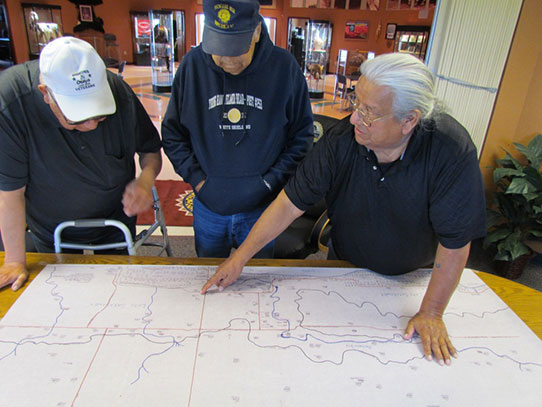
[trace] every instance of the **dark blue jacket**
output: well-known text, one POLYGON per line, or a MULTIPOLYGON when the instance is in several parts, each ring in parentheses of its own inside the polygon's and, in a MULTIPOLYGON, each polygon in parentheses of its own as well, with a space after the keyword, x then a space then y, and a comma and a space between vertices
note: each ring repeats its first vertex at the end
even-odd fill
POLYGON ((222 215, 228 215, 255 210, 266 205, 277 195, 308 150, 313 135, 313 120, 306 82, 297 62, 287 51, 273 45, 269 38, 265 25, 262 20, 262 32, 250 65, 240 75, 230 75, 215 65, 210 55, 203 52, 201 46, 196 47, 185 56, 175 76, 171 98, 162 125, 163 147, 177 173, 194 188, 202 180, 207 180, 196 196, 211 210, 222 215))

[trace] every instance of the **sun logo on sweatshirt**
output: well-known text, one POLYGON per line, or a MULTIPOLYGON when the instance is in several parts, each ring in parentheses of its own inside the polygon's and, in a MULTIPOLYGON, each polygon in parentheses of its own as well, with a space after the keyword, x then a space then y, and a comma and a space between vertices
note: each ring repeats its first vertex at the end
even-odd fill
POLYGON ((239 122, 241 118, 241 114, 240 110, 236 108, 233 108, 228 111, 227 116, 229 121, 234 124, 239 122))

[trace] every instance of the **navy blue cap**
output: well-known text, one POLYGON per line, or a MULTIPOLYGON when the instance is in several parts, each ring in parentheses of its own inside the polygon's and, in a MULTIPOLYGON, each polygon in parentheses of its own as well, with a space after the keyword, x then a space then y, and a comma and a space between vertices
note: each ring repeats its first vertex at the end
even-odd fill
POLYGON ((249 49, 254 31, 260 21, 259 12, 259 0, 203 0, 203 7, 205 19, 202 42, 203 51, 209 54, 223 56, 239 56, 246 53, 249 49))

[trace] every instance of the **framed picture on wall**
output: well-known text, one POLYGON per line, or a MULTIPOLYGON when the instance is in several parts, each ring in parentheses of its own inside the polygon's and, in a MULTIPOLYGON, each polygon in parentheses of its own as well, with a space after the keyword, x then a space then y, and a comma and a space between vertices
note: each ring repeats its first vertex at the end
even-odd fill
POLYGON ((426 8, 426 0, 414 0, 413 3, 413 8, 418 10, 426 8))
POLYGON ((357 21, 355 22, 347 21, 345 27, 345 39, 367 39, 368 37, 369 26, 369 22, 365 21, 357 21))
POLYGON ((367 3, 367 8, 371 11, 378 11, 380 7, 380 0, 368 0, 367 3))
POLYGON ((80 21, 83 22, 93 22, 93 17, 92 6, 88 5, 80 5, 79 7, 80 17, 80 21))
POLYGON ((388 23, 386 29, 386 39, 389 40, 394 40, 395 38, 396 31, 397 25, 393 23, 388 23))

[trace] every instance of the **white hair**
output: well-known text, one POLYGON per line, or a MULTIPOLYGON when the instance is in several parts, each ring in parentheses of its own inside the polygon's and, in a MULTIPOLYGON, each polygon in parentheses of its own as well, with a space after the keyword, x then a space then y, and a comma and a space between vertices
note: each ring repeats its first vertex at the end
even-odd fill
POLYGON ((389 87, 393 95, 393 110, 396 117, 400 119, 404 117, 413 110, 420 110, 422 120, 429 119, 436 111, 441 109, 441 105, 434 93, 434 83, 433 76, 428 68, 418 59, 410 54, 394 53, 380 55, 371 60, 365 61, 361 66, 361 74, 367 80, 376 85, 389 87))

